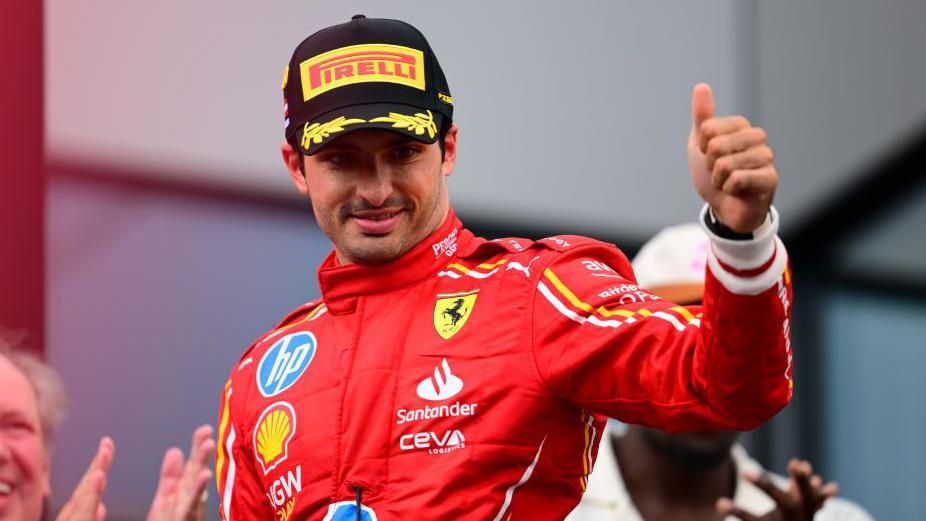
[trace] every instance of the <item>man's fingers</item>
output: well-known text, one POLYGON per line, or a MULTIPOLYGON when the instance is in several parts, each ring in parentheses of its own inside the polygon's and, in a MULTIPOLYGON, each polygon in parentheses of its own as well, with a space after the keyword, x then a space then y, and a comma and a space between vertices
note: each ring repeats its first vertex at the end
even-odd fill
POLYGON ((101 502, 98 506, 95 515, 95 521, 105 521, 106 515, 107 510, 105 505, 101 502))
POLYGON ((751 195, 772 194, 777 184, 777 173, 773 168, 769 167, 767 168, 748 170, 735 170, 725 179, 721 188, 724 193, 738 197, 751 195))
MULTIPOLYGON (((205 440, 212 437, 213 433, 213 429, 211 425, 205 424, 200 426, 194 431, 192 439, 192 443, 191 448, 195 448, 199 445, 205 440)), ((192 455, 192 449, 191 452, 192 455)))
POLYGON ((818 507, 818 492, 812 485, 811 481, 812 473, 812 466, 808 461, 802 460, 792 460, 789 464, 788 469, 792 479, 796 482, 800 500, 800 510, 803 512, 806 519, 812 519, 818 507))
POLYGON ((799 508, 797 498, 777 487, 770 479, 767 474, 747 474, 746 478, 773 499, 777 505, 779 510, 783 513, 787 519, 795 519, 795 515, 799 508))
POLYGON ((837 482, 829 482, 818 489, 818 495, 816 499, 816 509, 818 510, 822 508, 827 499, 837 496, 839 492, 839 488, 837 482))
POLYGON ((84 521, 96 518, 106 484, 106 475, 101 469, 92 469, 86 473, 57 517, 57 521, 84 521))
POLYGON ((762 128, 756 127, 747 127, 732 133, 720 135, 715 137, 708 142, 706 149, 707 170, 714 170, 714 164, 718 158, 744 151, 757 146, 765 145, 767 137, 765 132, 762 128))
POLYGON ((105 491, 107 474, 110 468, 115 448, 112 439, 104 436, 100 441, 98 448, 87 469, 72 494, 66 506, 70 513, 83 519, 89 519, 94 516, 98 505, 105 491))
POLYGON ((154 500, 156 502, 161 498, 171 495, 176 491, 182 475, 183 469, 183 453, 179 448, 171 447, 166 451, 162 460, 162 465, 157 488, 154 500))
POLYGON ((706 153, 709 142, 716 137, 737 132, 751 127, 750 121, 741 115, 733 115, 735 116, 716 117, 705 121, 699 126, 698 141, 698 145, 702 152, 706 153))
POLYGON ((725 497, 717 500, 715 507, 718 512, 723 515, 736 517, 744 521, 759 521, 760 518, 735 506, 730 499, 725 497))
POLYGON ((108 437, 103 437, 100 441, 97 451, 88 466, 78 485, 77 490, 83 488, 96 486, 97 482, 97 474, 100 472, 107 473, 111 465, 114 452, 114 442, 108 437))
POLYGON ((200 514, 206 499, 206 488, 212 477, 212 472, 207 469, 201 469, 190 482, 190 486, 182 488, 178 493, 176 517, 177 520, 194 521, 202 517, 200 514))
POLYGON ((106 473, 109 471, 114 455, 115 445, 112 439, 105 435, 101 440, 98 449, 97 454, 94 461, 99 469, 106 473))
POLYGON ((699 83, 693 88, 691 101, 692 121, 692 130, 698 138, 700 129, 703 122, 714 117, 715 105, 714 99, 711 87, 705 83, 699 83))
POLYGON ((212 426, 205 425, 198 428, 194 434, 193 443, 190 454, 190 461, 195 464, 202 466, 211 464, 211 460, 213 456, 216 446, 216 441, 212 438, 213 432, 212 426))
POLYGON ((712 166, 711 175, 711 181, 714 187, 718 189, 722 187, 731 173, 736 170, 760 169, 772 165, 773 157, 771 149, 765 145, 760 145, 749 149, 745 151, 723 156, 717 159, 712 166))

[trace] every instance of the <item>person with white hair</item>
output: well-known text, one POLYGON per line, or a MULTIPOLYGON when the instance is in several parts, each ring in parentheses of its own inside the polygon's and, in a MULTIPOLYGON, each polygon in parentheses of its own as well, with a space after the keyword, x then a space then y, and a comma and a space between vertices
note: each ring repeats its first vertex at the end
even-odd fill
MULTIPOLYGON (((610 425, 603 438, 583 500, 565 521, 646 521, 681 519, 695 521, 724 519, 798 521, 871 521, 869 514, 853 502, 834 497, 838 490, 836 483, 825 484, 809 462, 795 459, 788 464, 789 478, 766 472, 736 441, 740 433, 736 431, 697 432, 672 434, 642 425, 610 425)), ((645 244, 632 263, 640 287, 661 298, 684 305, 700 305, 704 294, 704 274, 708 260, 709 239, 697 223, 667 227, 645 244)))
MULTIPOLYGON (((50 470, 54 434, 65 415, 67 403, 63 385, 57 373, 32 352, 16 347, 15 343, 0 336, 0 419, 0 521, 37 521, 42 520, 51 491, 50 470)), ((210 425, 203 425, 194 432, 190 459, 185 461, 183 454, 178 448, 169 448, 164 457, 157 491, 147 516, 147 521, 190 521, 204 518, 204 489, 212 474, 208 468, 215 446, 210 425)), ((96 453, 82 479, 56 518, 57 521, 103 521, 107 515, 103 499, 107 476, 115 449, 113 440, 103 436, 96 453)))

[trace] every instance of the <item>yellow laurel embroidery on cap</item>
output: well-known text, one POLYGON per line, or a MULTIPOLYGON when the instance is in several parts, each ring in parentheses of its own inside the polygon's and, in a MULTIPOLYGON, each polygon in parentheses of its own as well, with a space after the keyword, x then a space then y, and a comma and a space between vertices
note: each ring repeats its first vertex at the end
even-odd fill
POLYGON ((423 135, 426 130, 430 138, 434 138, 437 132, 436 125, 434 121, 432 112, 428 109, 427 113, 417 113, 413 116, 405 115, 393 112, 390 112, 388 116, 371 119, 370 122, 392 123, 392 127, 396 128, 405 129, 413 132, 417 135, 423 135))
POLYGON ((311 144, 320 144, 332 134, 343 131, 345 126, 367 122, 364 119, 354 118, 349 119, 343 116, 341 116, 326 123, 305 123, 302 139, 302 147, 307 150, 311 144))
POLYGON ((282 80, 281 90, 286 88, 288 82, 289 70, 289 65, 287 65, 284 70, 282 80))

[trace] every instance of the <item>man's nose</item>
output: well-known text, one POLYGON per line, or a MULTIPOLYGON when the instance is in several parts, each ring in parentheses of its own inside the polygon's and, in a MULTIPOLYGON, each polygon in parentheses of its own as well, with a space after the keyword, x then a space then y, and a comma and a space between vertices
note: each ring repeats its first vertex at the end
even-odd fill
POLYGON ((362 176, 357 185, 357 195, 374 207, 382 206, 393 192, 392 178, 387 168, 380 165, 370 164, 367 173, 362 176))
POLYGON ((0 433, 0 467, 6 465, 11 459, 11 450, 8 443, 10 442, 4 438, 4 434, 0 433))

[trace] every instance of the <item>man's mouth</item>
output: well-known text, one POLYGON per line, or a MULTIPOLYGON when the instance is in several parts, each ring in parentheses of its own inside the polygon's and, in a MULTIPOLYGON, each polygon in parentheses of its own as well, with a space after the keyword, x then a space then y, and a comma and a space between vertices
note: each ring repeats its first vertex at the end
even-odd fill
POLYGON ((364 234, 373 235, 385 235, 392 231, 398 222, 401 215, 404 210, 400 209, 387 209, 389 210, 364 211, 351 214, 351 218, 357 225, 364 234))

